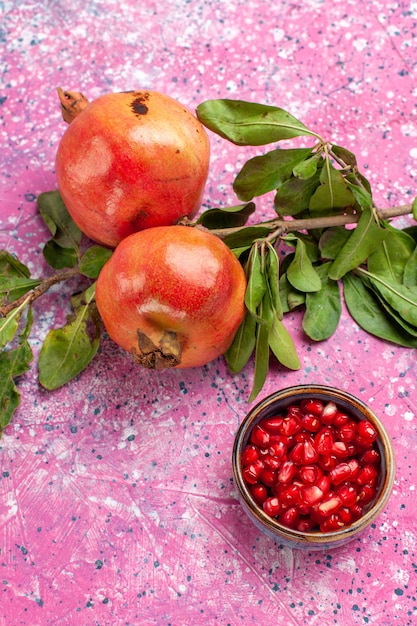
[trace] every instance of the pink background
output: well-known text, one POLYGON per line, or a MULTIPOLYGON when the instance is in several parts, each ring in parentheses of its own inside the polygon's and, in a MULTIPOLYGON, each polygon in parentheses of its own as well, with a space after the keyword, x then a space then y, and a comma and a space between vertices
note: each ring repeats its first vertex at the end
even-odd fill
MULTIPOLYGON (((303 336, 299 314, 285 319, 296 341, 302 364, 297 373, 274 366, 259 399, 277 389, 302 382, 334 385, 358 395, 380 415, 393 439, 398 462, 395 488, 386 510, 359 540, 329 553, 309 553, 283 548, 258 532, 238 505, 231 472, 231 451, 235 432, 246 412, 254 369, 251 362, 239 376, 229 374, 222 358, 196 370, 152 373, 133 367, 130 357, 106 339, 95 362, 75 381, 50 394, 37 384, 36 356, 49 327, 62 324, 75 283, 44 297, 35 307, 36 320, 31 339, 36 358, 32 369, 21 381, 22 404, 0 442, 0 625, 181 626, 191 624, 248 625, 407 626, 417 623, 416 484, 416 351, 397 347, 366 335, 344 311, 338 331, 330 340, 316 345, 303 336)), ((407 203, 416 195, 417 147, 416 102, 417 6, 414 1, 307 0, 302 2, 250 0, 81 1, 57 0, 32 1, 4 0, 0 3, 1 87, 0 246, 18 254, 36 276, 48 272, 41 249, 49 235, 36 211, 35 195, 55 188, 54 157, 65 126, 61 119, 55 87, 80 90, 90 99, 110 91, 149 88, 165 92, 193 109, 204 100, 221 96, 279 105, 327 138, 352 150, 372 184, 377 205, 384 207, 407 203)), ((204 202, 205 207, 235 202, 230 183, 252 150, 233 146, 213 135, 211 171, 204 202)), ((272 216, 268 201, 259 204, 258 217, 272 216)))

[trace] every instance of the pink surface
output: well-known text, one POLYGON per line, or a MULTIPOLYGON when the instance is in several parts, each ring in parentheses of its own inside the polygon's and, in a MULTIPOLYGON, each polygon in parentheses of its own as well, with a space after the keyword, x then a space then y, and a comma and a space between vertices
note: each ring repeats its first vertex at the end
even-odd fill
MULTIPOLYGON (((133 367, 130 357, 106 339, 97 358, 77 380, 50 394, 37 384, 36 364, 21 382, 22 404, 0 442, 0 625, 156 625, 221 624, 410 626, 417 623, 416 484, 416 351, 399 348, 364 334, 344 312, 338 332, 326 343, 314 344, 303 335, 299 316, 286 320, 296 340, 303 367, 295 373, 274 366, 260 397, 285 386, 308 382, 334 385, 358 395, 380 415, 393 439, 397 458, 397 476, 392 498, 375 525, 357 541, 329 553, 305 553, 284 548, 258 532, 239 506, 231 476, 231 452, 235 431, 247 411, 253 372, 252 363, 239 376, 229 374, 223 359, 193 370, 152 373, 133 367)), ((132 0, 22 2, 6 0, 0 4, 1 82, 0 98, 1 142, 0 246, 18 254, 36 276, 47 271, 41 249, 48 235, 36 210, 36 194, 55 188, 54 156, 65 126, 60 117, 55 87, 82 90, 90 100, 104 93, 145 87, 165 92, 192 108, 204 100, 223 96, 280 105, 321 134, 354 151, 373 186, 375 199, 379 207, 405 203, 416 195, 417 149, 416 111, 417 9, 415 2, 308 1, 299 3, 256 0, 136 2, 132 0)), ((230 184, 250 152, 212 136, 212 165, 204 202, 206 207, 235 201, 230 184)), ((67 300, 57 288, 36 307, 37 318, 31 342, 36 355, 48 328, 65 320, 67 300)), ((265 203, 260 213, 271 214, 265 203)))

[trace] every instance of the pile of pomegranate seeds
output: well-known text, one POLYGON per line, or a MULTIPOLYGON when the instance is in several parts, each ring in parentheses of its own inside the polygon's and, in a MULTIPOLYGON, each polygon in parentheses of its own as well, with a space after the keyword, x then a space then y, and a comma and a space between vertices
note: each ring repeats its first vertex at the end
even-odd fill
POLYGON ((255 502, 269 515, 288 527, 302 532, 311 531, 336 531, 358 520, 376 497, 380 462, 380 454, 375 443, 379 435, 373 424, 366 420, 361 421, 340 410, 334 402, 325 403, 316 399, 304 399, 300 404, 288 406, 286 414, 265 418, 252 429, 249 441, 241 455, 243 477, 255 502))

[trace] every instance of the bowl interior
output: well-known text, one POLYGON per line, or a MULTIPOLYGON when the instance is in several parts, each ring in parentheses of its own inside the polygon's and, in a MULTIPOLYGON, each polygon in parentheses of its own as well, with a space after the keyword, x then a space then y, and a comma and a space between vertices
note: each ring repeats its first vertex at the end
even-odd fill
POLYGON ((395 474, 395 464, 393 447, 389 436, 383 424, 370 408, 357 398, 347 392, 330 387, 319 385, 302 385, 295 387, 291 387, 277 392, 264 399, 250 411, 240 425, 235 440, 233 451, 233 470, 235 481, 242 501, 250 517, 270 535, 278 535, 286 537, 295 541, 327 543, 338 542, 356 534, 368 526, 381 512, 385 506, 392 490, 395 474), (308 398, 320 399, 325 403, 331 401, 335 402, 338 407, 352 416, 356 420, 369 420, 376 428, 379 434, 376 444, 381 457, 379 480, 377 486, 377 495, 373 502, 369 505, 360 519, 348 526, 343 527, 339 530, 324 533, 319 531, 303 532, 286 527, 265 513, 261 507, 254 501, 243 478, 240 458, 242 452, 249 440, 253 427, 262 420, 284 412, 288 406, 308 398))

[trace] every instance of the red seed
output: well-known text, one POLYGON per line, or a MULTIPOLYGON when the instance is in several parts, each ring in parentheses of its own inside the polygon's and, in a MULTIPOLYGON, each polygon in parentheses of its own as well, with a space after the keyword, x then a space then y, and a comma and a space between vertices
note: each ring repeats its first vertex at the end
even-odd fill
POLYGON ((277 472, 265 467, 259 476, 259 481, 269 487, 273 486, 277 481, 277 472))
POLYGON ((281 465, 282 460, 269 454, 267 454, 263 459, 264 464, 268 469, 273 471, 277 471, 281 465))
POLYGON ((301 423, 301 419, 295 415, 291 415, 291 416, 284 418, 283 422, 282 422, 280 431, 283 435, 287 436, 291 436, 300 430, 302 426, 301 423))
POLYGON ((280 432, 280 428, 283 420, 283 416, 271 416, 273 417, 266 418, 260 422, 260 425, 271 434, 277 434, 280 432))
POLYGON ((333 455, 339 458, 346 458, 349 454, 347 446, 345 442, 338 440, 340 441, 335 441, 333 445, 332 452, 333 455))
POLYGON ((368 504, 374 500, 377 494, 376 488, 373 486, 368 484, 364 484, 366 485, 363 485, 358 495, 358 501, 362 505, 368 504))
POLYGON ((273 496, 268 498, 263 502, 263 509, 265 513, 272 517, 278 516, 282 509, 281 505, 277 497, 273 496))
POLYGON ((290 528, 294 528, 299 520, 300 515, 298 510, 296 506, 288 508, 279 515, 279 522, 284 525, 290 528))
POLYGON ((270 445, 268 450, 270 455, 275 458, 279 460, 281 460, 286 456, 287 452, 287 447, 283 441, 276 441, 278 442, 274 442, 270 445))
POLYGON ((366 420, 362 420, 358 422, 357 434, 357 438, 361 443, 362 446, 364 441, 370 447, 373 442, 377 439, 378 434, 376 429, 370 421, 366 420))
POLYGON ((340 486, 337 491, 337 495, 341 500, 344 507, 349 507, 356 503, 358 499, 357 489, 350 483, 345 483, 340 486))
POLYGON ((303 517, 298 520, 294 528, 300 532, 309 532, 315 529, 316 525, 314 521, 309 517, 303 517))
POLYGON ((314 440, 316 449, 319 454, 324 455, 328 455, 332 452, 334 441, 332 431, 328 428, 323 428, 315 435, 314 440))
POLYGON ((283 484, 287 484, 296 476, 297 470, 295 464, 290 460, 286 460, 282 464, 278 474, 278 481, 283 484))
POLYGON ((331 481, 334 485, 338 485, 350 479, 351 479, 352 472, 351 468, 349 464, 345 462, 341 462, 336 465, 330 472, 329 476, 331 481))
POLYGON ((319 455, 311 440, 307 440, 302 443, 302 447, 301 464, 305 465, 317 462, 319 458, 319 455))
POLYGON ((319 465, 321 469, 330 472, 337 464, 337 459, 335 456, 331 455, 327 455, 323 456, 320 456, 318 462, 319 465))
POLYGON ((258 424, 253 429, 251 435, 251 442, 255 445, 264 448, 268 445, 270 440, 270 436, 268 432, 258 424))
POLYGON ((314 464, 309 465, 305 465, 299 468, 298 473, 300 480, 304 483, 313 484, 323 475, 322 472, 318 466, 314 464))
POLYGON ((316 485, 312 485, 310 486, 306 486, 301 489, 301 496, 304 502, 310 506, 315 504, 323 499, 324 494, 322 490, 316 485))
POLYGON ((337 411, 333 419, 333 425, 340 429, 345 424, 350 421, 350 417, 347 414, 337 411))
POLYGON ((372 484, 374 483, 376 479, 378 474, 376 469, 375 469, 374 465, 366 465, 360 469, 357 474, 355 480, 359 485, 372 484))
POLYGON ((323 411, 321 418, 322 423, 327 424, 327 425, 331 424, 334 418, 338 411, 336 404, 334 402, 330 401, 324 406, 323 411))
POLYGON ((294 446, 289 453, 288 457, 292 462, 296 464, 301 464, 302 462, 303 450, 303 442, 297 442, 294 446))
POLYGON ((345 525, 340 514, 338 513, 333 513, 326 519, 320 524, 320 528, 321 532, 330 532, 338 530, 345 525))
POLYGON ((259 454, 258 449, 254 446, 250 445, 246 447, 242 453, 241 457, 242 465, 246 466, 252 463, 258 459, 259 458, 259 454))
POLYGON ((317 481, 316 483, 318 487, 322 490, 324 494, 326 494, 330 491, 331 487, 331 483, 329 475, 325 474, 323 474, 317 481))
POLYGON ((242 474, 245 481, 251 484, 255 484, 258 480, 264 468, 264 463, 259 458, 253 463, 247 466, 242 470, 242 474))
POLYGON ((356 435, 357 429, 357 424, 353 420, 349 420, 339 428, 339 438, 346 443, 349 443, 353 441, 356 435))
POLYGON ((324 408, 323 402, 318 399, 306 399, 301 401, 300 406, 302 412, 306 414, 310 413, 318 417, 322 416, 324 408))
POLYGON ((317 509, 323 516, 327 516, 337 511, 341 507, 342 503, 341 499, 336 495, 329 495, 319 503, 317 509))
POLYGON ((254 483, 256 484, 251 485, 249 489, 250 492, 255 501, 261 506, 268 496, 268 492, 266 487, 265 486, 265 485, 258 483, 254 483))
POLYGON ((380 455, 378 451, 374 448, 372 448, 363 453, 359 461, 361 465, 372 464, 377 465, 380 461, 380 455))
POLYGON ((321 422, 319 418, 312 413, 308 413, 302 417, 302 424, 303 428, 312 433, 316 432, 320 429, 321 425, 321 422))

